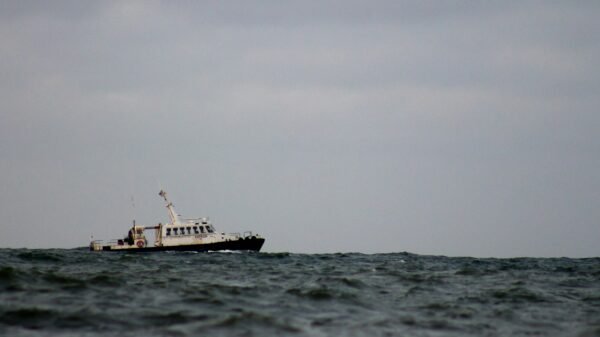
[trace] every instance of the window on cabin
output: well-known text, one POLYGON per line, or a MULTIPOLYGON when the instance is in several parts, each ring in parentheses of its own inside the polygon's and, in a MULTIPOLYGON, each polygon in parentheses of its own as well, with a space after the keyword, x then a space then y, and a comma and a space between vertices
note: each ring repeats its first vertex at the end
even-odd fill
POLYGON ((178 235, 178 228, 173 228, 174 235, 178 235))
POLYGON ((197 226, 192 227, 194 228, 194 232, 195 234, 199 234, 199 231, 197 226))
POLYGON ((171 228, 167 228, 166 231, 166 236, 170 236, 171 234, 171 228))
POLYGON ((180 230, 181 235, 185 235, 185 228, 183 227, 181 227, 180 230))
POLYGON ((188 234, 191 234, 191 227, 187 227, 186 229, 187 229, 188 234))
POLYGON ((207 230, 209 233, 213 233, 214 231, 211 226, 207 226, 207 230))

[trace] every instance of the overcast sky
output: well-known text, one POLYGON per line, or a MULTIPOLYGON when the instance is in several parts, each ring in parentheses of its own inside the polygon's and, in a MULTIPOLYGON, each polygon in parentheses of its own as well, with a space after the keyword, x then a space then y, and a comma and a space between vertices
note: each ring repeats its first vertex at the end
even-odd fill
POLYGON ((183 217, 210 216, 219 231, 236 232, 252 230, 266 237, 264 252, 409 252, 427 254, 510 257, 515 256, 600 256, 600 2, 596 1, 168 1, 38 1, 0 1, 0 247, 68 248, 88 245, 90 238, 109 239, 124 236, 133 218, 148 226, 169 219, 157 191, 164 188, 183 217))

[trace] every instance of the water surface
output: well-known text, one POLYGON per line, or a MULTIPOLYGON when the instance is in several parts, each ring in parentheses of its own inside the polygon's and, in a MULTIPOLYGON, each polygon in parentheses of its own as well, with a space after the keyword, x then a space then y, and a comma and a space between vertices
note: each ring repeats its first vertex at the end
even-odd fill
POLYGON ((0 249, 0 336, 357 336, 600 336, 600 258, 580 259, 544 259, 534 258, 498 259, 455 258, 404 253, 366 255, 362 254, 218 253, 159 252, 146 254, 93 252, 82 249, 55 250, 0 249))

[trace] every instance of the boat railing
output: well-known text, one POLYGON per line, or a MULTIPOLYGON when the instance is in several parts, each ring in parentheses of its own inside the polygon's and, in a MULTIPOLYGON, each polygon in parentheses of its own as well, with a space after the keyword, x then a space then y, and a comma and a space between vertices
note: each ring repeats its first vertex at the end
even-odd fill
POLYGON ((247 231, 242 233, 237 232, 233 233, 228 233, 228 235, 233 236, 235 240, 236 239, 242 239, 249 238, 253 236, 253 234, 251 231, 247 231))
POLYGON ((126 240, 122 239, 113 239, 109 240, 94 240, 90 243, 92 244, 97 245, 123 245, 126 240))
POLYGON ((209 224, 209 218, 207 217, 201 217, 199 218, 183 218, 182 221, 183 219, 186 223, 190 223, 190 222, 194 223, 209 224))

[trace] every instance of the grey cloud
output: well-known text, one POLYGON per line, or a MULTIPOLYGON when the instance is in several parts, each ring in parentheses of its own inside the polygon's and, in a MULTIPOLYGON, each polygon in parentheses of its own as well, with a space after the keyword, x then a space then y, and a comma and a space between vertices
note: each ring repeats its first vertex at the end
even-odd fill
POLYGON ((35 2, 2 3, 0 27, 0 101, 0 170, 4 193, 0 198, 0 246, 69 247, 86 244, 90 233, 106 238, 122 234, 134 214, 141 223, 164 221, 165 215, 156 192, 159 181, 171 194, 180 212, 191 215, 212 215, 223 231, 257 230, 268 238, 265 250, 311 252, 353 251, 374 252, 407 250, 419 253, 487 256, 550 255, 597 256, 598 208, 600 141, 598 137, 599 42, 596 3, 541 3, 338 2, 283 2, 105 2, 82 6, 79 2, 56 2, 51 6, 35 2), (22 236, 21 229, 28 224, 34 230, 57 229, 44 236, 22 236), (136 210, 130 208, 130 195, 136 194, 136 210))

